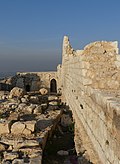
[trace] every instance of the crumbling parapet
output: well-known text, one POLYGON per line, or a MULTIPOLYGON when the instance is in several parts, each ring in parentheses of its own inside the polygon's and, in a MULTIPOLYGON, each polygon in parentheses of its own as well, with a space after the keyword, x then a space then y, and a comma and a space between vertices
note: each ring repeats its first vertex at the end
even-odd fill
POLYGON ((72 65, 76 64, 79 69, 80 73, 80 78, 82 82, 83 82, 85 86, 89 86, 88 85, 96 89, 118 90, 120 87, 119 83, 120 79, 120 59, 118 53, 119 49, 118 48, 118 44, 116 41, 114 42, 100 41, 102 42, 95 42, 88 45, 83 49, 85 50, 73 50, 73 49, 70 44, 68 37, 65 36, 63 42, 63 61, 62 68, 63 66, 62 74, 65 74, 66 69, 64 69, 68 62, 72 65))
MULTIPOLYGON (((116 150, 119 150, 120 144, 120 116, 119 112, 120 96, 120 59, 118 46, 118 42, 106 42, 108 41, 95 42, 88 45, 82 50, 73 50, 70 45, 69 39, 65 36, 63 43, 63 55, 61 75, 61 80, 62 78, 61 84, 64 97, 66 102, 69 106, 73 113, 73 114, 77 129, 79 126, 79 124, 82 124, 87 134, 93 145, 93 147, 97 153, 102 163, 116 164, 120 162, 120 153, 116 150)), ((91 159, 92 154, 89 154, 91 159)), ((77 131, 80 132, 79 128, 77 131)), ((79 143, 79 141, 76 142, 79 143)))

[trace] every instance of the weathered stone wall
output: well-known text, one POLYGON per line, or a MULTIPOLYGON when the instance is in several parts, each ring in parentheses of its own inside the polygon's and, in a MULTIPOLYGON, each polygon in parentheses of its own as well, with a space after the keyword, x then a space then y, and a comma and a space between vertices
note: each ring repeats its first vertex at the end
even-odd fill
POLYGON ((15 86, 22 88, 25 88, 28 84, 30 87, 30 91, 37 91, 41 88, 43 88, 43 87, 48 89, 49 91, 50 87, 50 83, 52 79, 55 79, 57 83, 57 77, 56 72, 26 72, 20 73, 18 72, 16 76, 15 75, 14 80, 15 86))
POLYGON ((3 80, 1 86, 0 91, 3 86, 11 85, 9 86, 14 87, 15 86, 26 89, 26 85, 30 85, 30 91, 36 91, 43 87, 50 90, 50 84, 52 79, 55 79, 57 83, 57 91, 62 93, 64 99, 69 106, 72 111, 75 122, 75 142, 77 153, 81 152, 81 138, 83 139, 83 143, 91 161, 96 164, 102 163, 105 164, 120 164, 120 100, 120 55, 118 55, 118 47, 117 42, 108 42, 104 41, 100 42, 95 42, 88 45, 82 50, 74 50, 70 45, 68 37, 64 37, 63 46, 63 50, 62 65, 58 65, 57 72, 35 72, 17 73, 17 75, 7 80, 3 80), (92 149, 96 150, 96 156, 94 153, 92 149), (97 154, 100 157, 97 160, 97 154), (83 134, 87 133, 87 137, 83 134))
MULTIPOLYGON (((74 51, 70 44, 68 37, 64 37, 63 46, 63 56, 62 67, 58 69, 60 77, 60 81, 65 100, 73 112, 73 114, 77 129, 79 132, 79 124, 82 124, 90 139, 100 159, 102 164, 113 164, 120 163, 120 151, 119 153, 120 147, 120 58, 118 54, 117 42, 108 42, 104 41, 100 42, 95 42, 85 47, 84 50, 80 50, 74 51)), ((91 159, 94 163, 98 163, 93 159, 92 154, 88 151, 91 159)), ((76 148, 78 153, 80 149, 76 148)))
POLYGON ((37 91, 42 88, 45 88, 49 90, 47 91, 50 91, 51 81, 54 79, 56 82, 56 86, 57 90, 59 88, 57 72, 21 72, 23 73, 18 72, 16 75, 10 78, 4 79, 0 81, 0 90, 10 90, 14 87, 18 87, 23 88, 26 90, 26 88, 29 88, 30 91, 37 91))

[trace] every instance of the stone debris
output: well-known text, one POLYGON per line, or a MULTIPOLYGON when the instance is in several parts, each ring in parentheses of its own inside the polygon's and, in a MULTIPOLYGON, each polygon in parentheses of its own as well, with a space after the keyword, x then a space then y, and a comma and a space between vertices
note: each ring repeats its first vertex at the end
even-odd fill
POLYGON ((46 95, 48 92, 48 90, 44 88, 41 88, 39 91, 41 95, 46 95))
POLYGON ((16 152, 4 152, 3 155, 5 160, 13 160, 19 157, 19 154, 16 152))
POLYGON ((19 121, 17 122, 16 122, 12 125, 11 129, 11 133, 16 134, 23 133, 23 132, 25 128, 25 124, 19 121))
MULTIPOLYGON (((9 92, 0 92, 1 97, 0 106, 0 159, 0 163, 3 164, 20 164, 27 163, 32 164, 37 163, 41 163, 43 150, 45 146, 47 139, 48 135, 51 135, 58 121, 59 121, 62 114, 62 110, 57 106, 54 109, 50 108, 51 105, 48 104, 52 101, 50 99, 48 102, 49 96, 46 91, 45 94, 42 93, 43 89, 40 94, 34 92, 30 92, 26 93, 23 89, 16 87, 9 92)), ((57 96, 54 96, 53 102, 57 102, 57 96)))
POLYGON ((5 144, 1 143, 0 144, 0 152, 5 151, 9 146, 5 144))
POLYGON ((14 87, 10 92, 10 96, 11 98, 16 97, 18 97, 19 98, 24 96, 25 94, 25 90, 21 88, 17 87, 14 87))
POLYGON ((42 107, 41 106, 37 106, 34 110, 33 113, 35 114, 42 113, 42 107))
POLYGON ((24 162, 24 160, 22 159, 14 159, 12 162, 12 164, 23 164, 24 162))
POLYGON ((0 134, 9 133, 9 129, 8 124, 10 122, 8 122, 3 119, 1 119, 0 122, 0 134))

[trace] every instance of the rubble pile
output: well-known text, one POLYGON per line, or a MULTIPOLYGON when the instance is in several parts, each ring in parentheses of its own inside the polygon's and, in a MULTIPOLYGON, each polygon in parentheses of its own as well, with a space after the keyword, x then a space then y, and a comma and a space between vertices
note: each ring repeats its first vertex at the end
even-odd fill
POLYGON ((28 163, 32 164, 37 163, 41 163, 43 150, 45 146, 48 135, 51 135, 53 130, 54 130, 57 123, 59 121, 62 114, 62 111, 60 107, 60 100, 58 96, 54 95, 48 95, 48 93, 44 88, 40 91, 36 92, 26 92, 22 89, 17 87, 14 87, 10 92, 0 91, 0 163, 5 164, 17 164, 28 163))

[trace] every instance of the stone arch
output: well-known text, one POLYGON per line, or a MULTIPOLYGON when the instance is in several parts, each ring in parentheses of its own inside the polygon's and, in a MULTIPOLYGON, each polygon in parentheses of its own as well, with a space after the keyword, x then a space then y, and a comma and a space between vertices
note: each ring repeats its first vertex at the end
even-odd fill
POLYGON ((55 79, 52 79, 50 82, 50 92, 57 93, 57 83, 55 79))
POLYGON ((31 87, 28 83, 25 87, 26 92, 30 92, 31 87))

